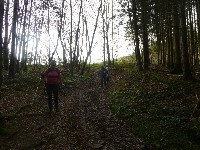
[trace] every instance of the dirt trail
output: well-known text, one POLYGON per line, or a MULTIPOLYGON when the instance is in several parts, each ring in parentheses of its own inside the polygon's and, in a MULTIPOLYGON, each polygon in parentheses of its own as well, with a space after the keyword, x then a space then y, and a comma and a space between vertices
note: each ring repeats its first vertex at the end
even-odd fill
POLYGON ((105 88, 100 88, 97 76, 80 83, 76 88, 70 89, 65 89, 64 93, 61 94, 60 103, 61 109, 59 113, 55 113, 51 115, 46 113, 46 109, 47 105, 45 100, 41 100, 28 108, 13 119, 9 121, 16 126, 17 131, 15 135, 9 137, 1 137, 0 148, 1 150, 12 149, 14 150, 19 149, 45 149, 81 150, 91 150, 95 149, 104 150, 135 150, 144 148, 142 141, 131 132, 124 122, 118 119, 110 110, 110 103, 107 98, 108 93, 112 91, 115 85, 121 77, 113 72, 113 75, 109 87, 105 88))

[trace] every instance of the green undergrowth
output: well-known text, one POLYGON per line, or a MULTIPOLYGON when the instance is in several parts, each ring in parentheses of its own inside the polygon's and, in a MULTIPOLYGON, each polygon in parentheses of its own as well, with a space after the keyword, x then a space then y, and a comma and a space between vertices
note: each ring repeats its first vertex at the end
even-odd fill
POLYGON ((152 71, 150 70, 146 72, 132 72, 131 74, 127 75, 123 82, 119 85, 117 90, 110 95, 112 106, 113 111, 122 119, 126 120, 131 126, 132 130, 140 137, 141 137, 149 144, 152 149, 200 149, 200 123, 195 119, 190 120, 190 117, 197 101, 196 96, 200 95, 198 92, 200 89, 200 81, 183 81, 181 77, 169 75, 164 74, 157 71, 152 71), (129 83, 126 82, 128 79, 129 83))

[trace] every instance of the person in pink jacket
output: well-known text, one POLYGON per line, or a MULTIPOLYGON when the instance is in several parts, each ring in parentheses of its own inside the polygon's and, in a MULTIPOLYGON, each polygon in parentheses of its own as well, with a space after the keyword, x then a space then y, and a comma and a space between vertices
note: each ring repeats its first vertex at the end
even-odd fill
POLYGON ((50 67, 47 69, 43 75, 43 76, 45 80, 46 89, 48 98, 48 104, 49 112, 51 113, 53 109, 53 101, 52 97, 54 96, 54 103, 56 112, 60 111, 59 110, 58 103, 59 90, 59 86, 61 82, 60 72, 56 66, 56 61, 51 61, 50 63, 50 67))

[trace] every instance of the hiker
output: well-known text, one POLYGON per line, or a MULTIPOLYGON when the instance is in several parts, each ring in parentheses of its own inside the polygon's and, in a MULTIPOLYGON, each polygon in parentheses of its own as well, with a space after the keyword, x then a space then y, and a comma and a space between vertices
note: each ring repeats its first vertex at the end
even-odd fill
POLYGON ((56 66, 56 60, 55 62, 54 60, 50 62, 50 67, 44 72, 43 77, 45 79, 46 93, 47 91, 48 101, 48 105, 49 111, 51 114, 53 107, 53 103, 52 105, 53 99, 52 101, 52 96, 54 96, 54 103, 56 112, 60 111, 59 110, 58 105, 59 86, 61 82, 60 72, 56 66))
POLYGON ((108 66, 106 66, 106 69, 108 73, 107 74, 106 79, 107 85, 109 83, 110 79, 110 70, 108 66))
POLYGON ((107 81, 108 71, 103 65, 101 68, 100 74, 101 78, 101 86, 104 87, 107 85, 107 81))

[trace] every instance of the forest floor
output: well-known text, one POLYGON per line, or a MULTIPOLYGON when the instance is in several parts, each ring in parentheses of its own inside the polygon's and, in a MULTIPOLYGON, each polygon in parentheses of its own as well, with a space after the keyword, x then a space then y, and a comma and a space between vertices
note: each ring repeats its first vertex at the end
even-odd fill
POLYGON ((184 81, 182 75, 172 75, 165 67, 158 65, 151 65, 149 71, 137 71, 130 64, 122 65, 120 66, 114 66, 111 71, 111 80, 107 87, 103 88, 100 85, 97 69, 93 69, 87 74, 81 78, 78 78, 75 86, 69 86, 62 89, 60 95, 60 112, 51 114, 48 114, 47 99, 43 83, 38 84, 37 80, 31 80, 39 74, 11 80, 5 81, 6 84, 2 86, 0 93, 1 97, 0 104, 0 150, 28 150, 33 149, 76 150, 152 150, 166 150, 170 149, 183 150, 189 149, 200 150, 200 93, 200 89, 199 70, 195 69, 197 73, 193 74, 195 79, 188 81, 184 81), (36 91, 38 85, 39 85, 38 91, 36 91))
POLYGON ((124 78, 124 74, 119 71, 113 69, 112 77, 108 86, 104 88, 100 87, 99 80, 96 72, 93 72, 93 76, 78 83, 76 87, 63 89, 60 95, 60 110, 58 113, 54 112, 51 116, 47 112, 47 99, 41 84, 35 97, 34 96, 38 83, 26 84, 26 80, 21 83, 14 83, 17 85, 6 85, 2 90, 1 94, 3 98, 1 99, 0 104, 1 115, 6 118, 7 132, 11 132, 0 136, 0 150, 12 150, 49 149, 78 150, 91 150, 95 149, 110 150, 125 150, 123 149, 132 150, 141 149, 145 148, 145 144, 143 143, 142 139, 138 138, 124 121, 117 118, 110 108, 109 94, 117 88, 120 81, 124 78), (10 88, 14 86, 16 88, 10 88))

